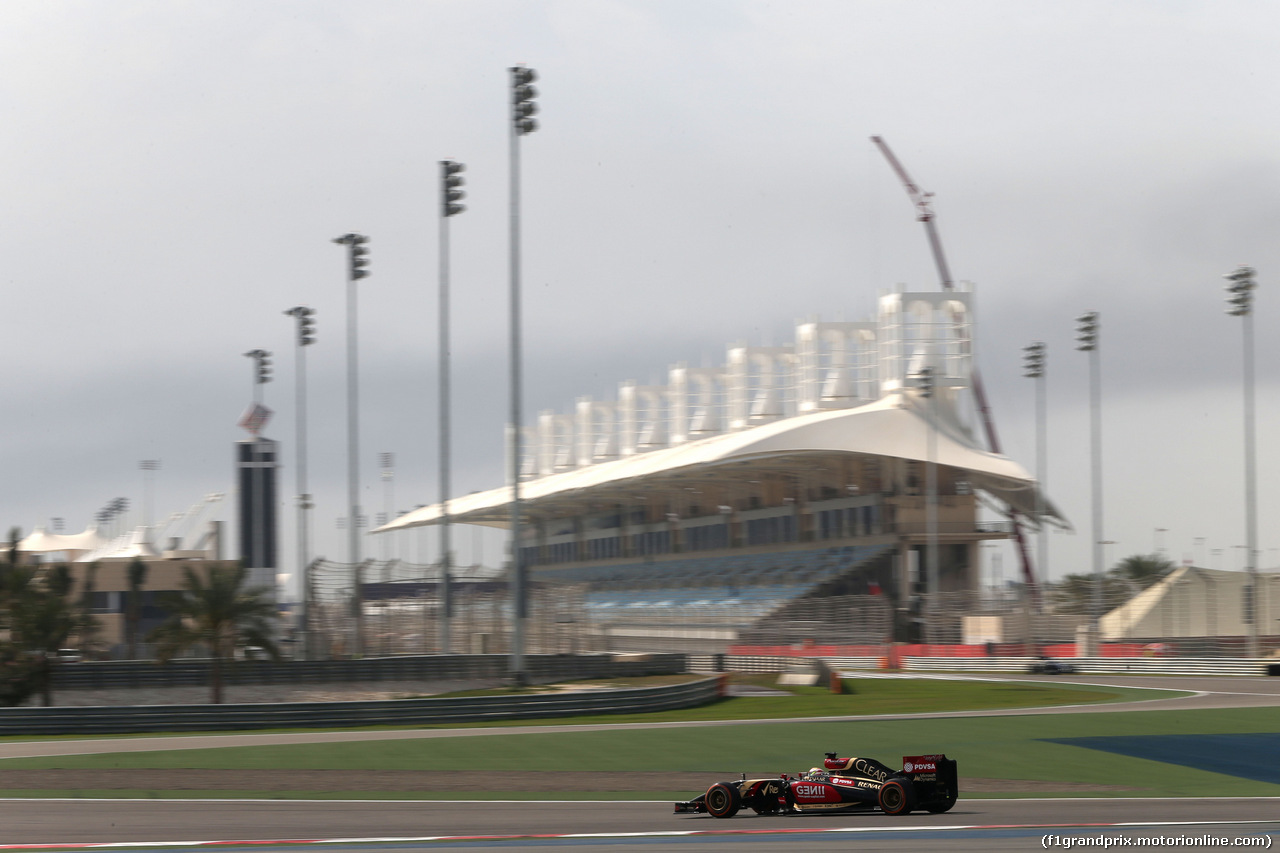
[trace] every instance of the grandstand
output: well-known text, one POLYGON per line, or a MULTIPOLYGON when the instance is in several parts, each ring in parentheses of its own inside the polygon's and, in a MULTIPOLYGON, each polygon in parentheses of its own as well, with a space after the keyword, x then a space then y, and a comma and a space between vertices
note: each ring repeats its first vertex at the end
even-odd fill
MULTIPOLYGON (((791 345, 776 347, 730 346, 722 368, 671 367, 665 387, 622 382, 615 402, 579 398, 572 413, 542 412, 535 425, 522 428, 520 557, 535 585, 580 589, 585 619, 611 648, 723 647, 766 628, 806 622, 788 636, 841 633, 905 639, 929 620, 918 608, 923 595, 978 591, 980 542, 1010 537, 1012 512, 1032 526, 1067 523, 1020 464, 984 448, 976 437, 971 389, 973 338, 971 292, 895 292, 879 297, 876 319, 864 322, 802 322, 791 345), (837 596, 849 606, 817 623, 795 616, 837 596), (863 628, 849 630, 853 613, 871 614, 863 628), (930 542, 936 543, 936 572, 928 571, 930 542)), ((508 527, 512 489, 508 486, 450 499, 449 522, 508 527)), ((379 528, 379 533, 442 522, 441 505, 419 508, 379 528)))

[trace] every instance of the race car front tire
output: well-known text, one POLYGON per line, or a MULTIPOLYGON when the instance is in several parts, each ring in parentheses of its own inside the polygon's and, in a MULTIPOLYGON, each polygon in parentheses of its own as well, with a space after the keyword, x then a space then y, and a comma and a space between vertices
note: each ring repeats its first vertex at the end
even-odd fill
POLYGON ((894 777, 887 780, 882 784, 878 798, 878 805, 885 814, 896 815, 908 814, 915 806, 914 788, 909 780, 894 777))
POLYGON ((742 804, 740 794, 736 787, 725 783, 717 783, 709 788, 705 795, 704 800, 708 813, 715 818, 731 818, 740 810, 742 804))

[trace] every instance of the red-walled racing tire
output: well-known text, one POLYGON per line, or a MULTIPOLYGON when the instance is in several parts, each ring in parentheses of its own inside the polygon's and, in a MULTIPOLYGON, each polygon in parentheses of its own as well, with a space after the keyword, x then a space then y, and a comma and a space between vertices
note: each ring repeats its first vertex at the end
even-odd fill
POLYGON ((898 778, 890 778, 883 783, 878 796, 878 805, 885 814, 892 815, 908 814, 914 808, 914 790, 909 780, 898 778))
POLYGON ((741 799, 738 789, 726 783, 718 783, 710 787, 705 795, 705 802, 708 814, 716 818, 731 818, 741 809, 741 799))

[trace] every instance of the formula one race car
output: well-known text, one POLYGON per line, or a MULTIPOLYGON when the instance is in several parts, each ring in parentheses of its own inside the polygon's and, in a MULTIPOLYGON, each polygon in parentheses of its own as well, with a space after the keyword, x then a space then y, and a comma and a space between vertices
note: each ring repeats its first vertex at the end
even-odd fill
POLYGON ((940 754, 904 757, 902 771, 897 771, 871 758, 839 758, 835 752, 828 752, 821 768, 816 767, 793 778, 783 773, 780 777, 749 779, 744 774, 741 780, 716 783, 694 800, 675 803, 675 813, 705 813, 717 818, 730 818, 745 806, 760 815, 808 812, 839 812, 876 808, 887 814, 899 816, 920 808, 933 813, 947 812, 955 804, 958 793, 957 762, 940 754))
POLYGON ((1074 674, 1075 670, 1074 665, 1068 661, 1041 656, 1032 662, 1029 667, 1029 672, 1035 674, 1074 674))

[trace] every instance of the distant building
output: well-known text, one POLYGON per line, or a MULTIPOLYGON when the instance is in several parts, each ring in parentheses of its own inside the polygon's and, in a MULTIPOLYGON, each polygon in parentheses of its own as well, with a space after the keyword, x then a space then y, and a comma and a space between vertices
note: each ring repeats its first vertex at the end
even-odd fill
MULTIPOLYGON (((895 292, 880 298, 877 319, 865 322, 805 322, 797 325, 795 343, 777 347, 731 346, 723 367, 672 366, 666 385, 621 384, 616 402, 580 397, 571 413, 542 412, 522 433, 520 556, 533 578, 592 583, 599 608, 617 607, 642 620, 641 605, 666 613, 686 599, 690 610, 755 597, 761 615, 780 609, 788 599, 837 593, 885 594, 899 611, 915 605, 922 594, 979 590, 979 543, 1011 536, 1010 520, 982 521, 980 507, 1013 508, 1026 524, 1068 526, 1060 511, 1041 494, 1033 477, 1014 460, 987 449, 979 436, 973 385, 973 317, 968 292, 895 292), (687 595, 608 596, 607 589, 644 589, 646 576, 664 589, 682 589, 687 595), (938 543, 938 573, 931 583, 926 576, 929 541, 938 543), (932 465, 936 474, 932 520, 928 484, 932 465)), ((456 523, 508 527, 511 493, 509 486, 450 499, 449 518, 456 523)), ((442 522, 442 506, 420 507, 380 528, 378 533, 442 522)))
POLYGON ((278 464, 278 443, 271 439, 257 437, 237 442, 235 446, 239 543, 239 558, 250 569, 250 584, 275 587, 278 558, 277 476, 278 464))
MULTIPOLYGON (((1160 638, 1195 637, 1240 637, 1249 634, 1247 614, 1251 582, 1249 573, 1182 566, 1102 617, 1100 623, 1102 638, 1111 641, 1160 638)), ((1257 573, 1258 585, 1256 613, 1259 634, 1266 636, 1280 634, 1280 571, 1261 571, 1257 573)))

